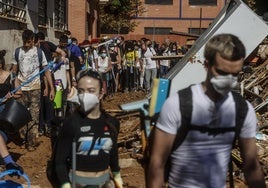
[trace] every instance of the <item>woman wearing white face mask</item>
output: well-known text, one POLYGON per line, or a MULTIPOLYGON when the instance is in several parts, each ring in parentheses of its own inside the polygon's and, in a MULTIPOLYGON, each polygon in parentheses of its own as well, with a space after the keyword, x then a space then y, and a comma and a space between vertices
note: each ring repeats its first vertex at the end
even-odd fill
POLYGON ((110 74, 109 74, 112 68, 111 59, 108 55, 108 53, 104 47, 100 50, 100 52, 96 62, 96 68, 97 70, 101 75, 103 82, 104 95, 105 94, 107 94, 107 87, 109 87, 108 82, 109 84, 110 78, 111 80, 110 74))
POLYGON ((76 143, 76 159, 75 182, 77 187, 94 187, 111 188, 116 186, 111 186, 110 175, 111 173, 118 188, 123 188, 118 161, 117 136, 120 125, 118 120, 102 111, 100 102, 103 96, 102 81, 101 77, 98 72, 91 70, 83 70, 78 73, 77 78, 78 100, 80 104, 80 108, 70 117, 66 118, 58 138, 55 159, 55 167, 60 186, 58 187, 67 188, 71 188, 72 172, 71 166, 68 161, 71 159, 72 145, 74 139, 76 143))

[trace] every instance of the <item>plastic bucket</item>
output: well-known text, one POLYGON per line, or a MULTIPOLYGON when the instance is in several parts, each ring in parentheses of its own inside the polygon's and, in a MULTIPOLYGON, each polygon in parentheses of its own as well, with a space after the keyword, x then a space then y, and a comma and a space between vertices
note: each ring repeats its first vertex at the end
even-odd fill
POLYGON ((57 91, 56 91, 54 99, 54 109, 58 109, 62 108, 62 97, 63 91, 61 90, 57 91))
POLYGON ((9 133, 14 133, 24 126, 30 121, 32 120, 31 115, 27 108, 19 102, 12 98, 5 103, 5 107, 1 113, 0 114, 0 126, 1 130, 3 130, 9 133))
MULTIPOLYGON (((0 181, 0 187, 3 188, 23 188, 23 185, 18 183, 11 180, 4 180, 0 181)), ((30 180, 28 176, 24 173, 25 174, 21 174, 19 171, 15 170, 7 170, 0 173, 0 178, 4 178, 2 177, 13 174, 15 172, 19 174, 19 176, 24 178, 27 183, 28 188, 30 188, 30 180)))

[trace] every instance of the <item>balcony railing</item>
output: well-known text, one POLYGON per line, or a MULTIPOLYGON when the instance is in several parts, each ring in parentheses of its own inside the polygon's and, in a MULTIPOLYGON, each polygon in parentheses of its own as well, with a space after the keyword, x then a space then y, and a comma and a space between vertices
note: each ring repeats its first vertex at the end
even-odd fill
POLYGON ((26 20, 25 16, 26 14, 26 10, 22 8, 17 7, 7 3, 1 2, 0 3, 0 17, 14 20, 15 21, 24 22, 25 24, 26 20))

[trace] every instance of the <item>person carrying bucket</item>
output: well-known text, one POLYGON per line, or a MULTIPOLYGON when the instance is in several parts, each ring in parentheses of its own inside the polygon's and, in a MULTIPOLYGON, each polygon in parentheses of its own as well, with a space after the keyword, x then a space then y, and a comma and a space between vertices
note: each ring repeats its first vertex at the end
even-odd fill
MULTIPOLYGON (((4 57, 6 53, 6 51, 5 50, 1 50, 0 53, 0 98, 5 97, 6 97, 6 100, 0 103, 0 115, 5 108, 5 101, 9 98, 13 96, 10 93, 11 87, 12 89, 11 75, 9 71, 5 70, 5 61, 4 57)), ((0 132, 0 155, 5 163, 6 169, 10 169, 19 170, 22 174, 24 169, 17 164, 16 163, 11 156, 8 151, 6 144, 7 138, 8 140, 7 135, 1 127, 0 132)), ((15 97, 21 96, 20 95, 21 91, 19 91, 13 95, 15 97)))

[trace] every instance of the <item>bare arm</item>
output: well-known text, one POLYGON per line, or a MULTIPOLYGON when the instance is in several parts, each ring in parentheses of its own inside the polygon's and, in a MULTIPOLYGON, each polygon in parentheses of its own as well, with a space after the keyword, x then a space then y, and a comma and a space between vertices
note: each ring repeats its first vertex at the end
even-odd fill
POLYGON ((83 62, 83 58, 80 56, 78 57, 80 64, 81 64, 85 63, 83 62))
POLYGON ((77 84, 75 78, 76 74, 75 76, 75 70, 74 61, 70 61, 69 63, 70 67, 70 72, 71 78, 70 78, 72 85, 72 86, 76 87, 77 84))
POLYGON ((45 72, 45 76, 47 80, 48 84, 50 88, 50 95, 49 93, 50 100, 53 100, 55 96, 55 93, 54 84, 53 84, 51 72, 48 70, 46 71, 45 72))
POLYGON ((66 53, 63 51, 65 50, 63 50, 58 47, 57 46, 56 52, 61 55, 62 60, 65 64, 66 62, 66 53))
POLYGON ((0 136, 0 154, 2 158, 7 157, 5 156, 9 155, 9 153, 5 142, 1 134, 0 136))
POLYGON ((72 85, 71 84, 70 74, 69 70, 66 70, 66 71, 67 85, 68 91, 69 93, 72 85))
POLYGON ((106 72, 109 72, 112 68, 111 60, 112 59, 108 58, 108 66, 106 72))
POLYGON ((266 187, 265 183, 264 176, 259 160, 257 152, 257 146, 256 148, 255 138, 240 138, 239 140, 239 144, 240 148, 241 156, 243 163, 243 169, 245 177, 247 183, 249 188, 256 188, 256 187, 260 188, 264 188, 266 187))
POLYGON ((175 135, 170 134, 163 131, 157 128, 155 128, 155 130, 150 134, 153 134, 152 150, 151 150, 149 166, 148 170, 147 187, 152 188, 162 188, 165 182, 164 181, 164 175, 165 165, 172 148, 174 140, 175 140, 175 135))

